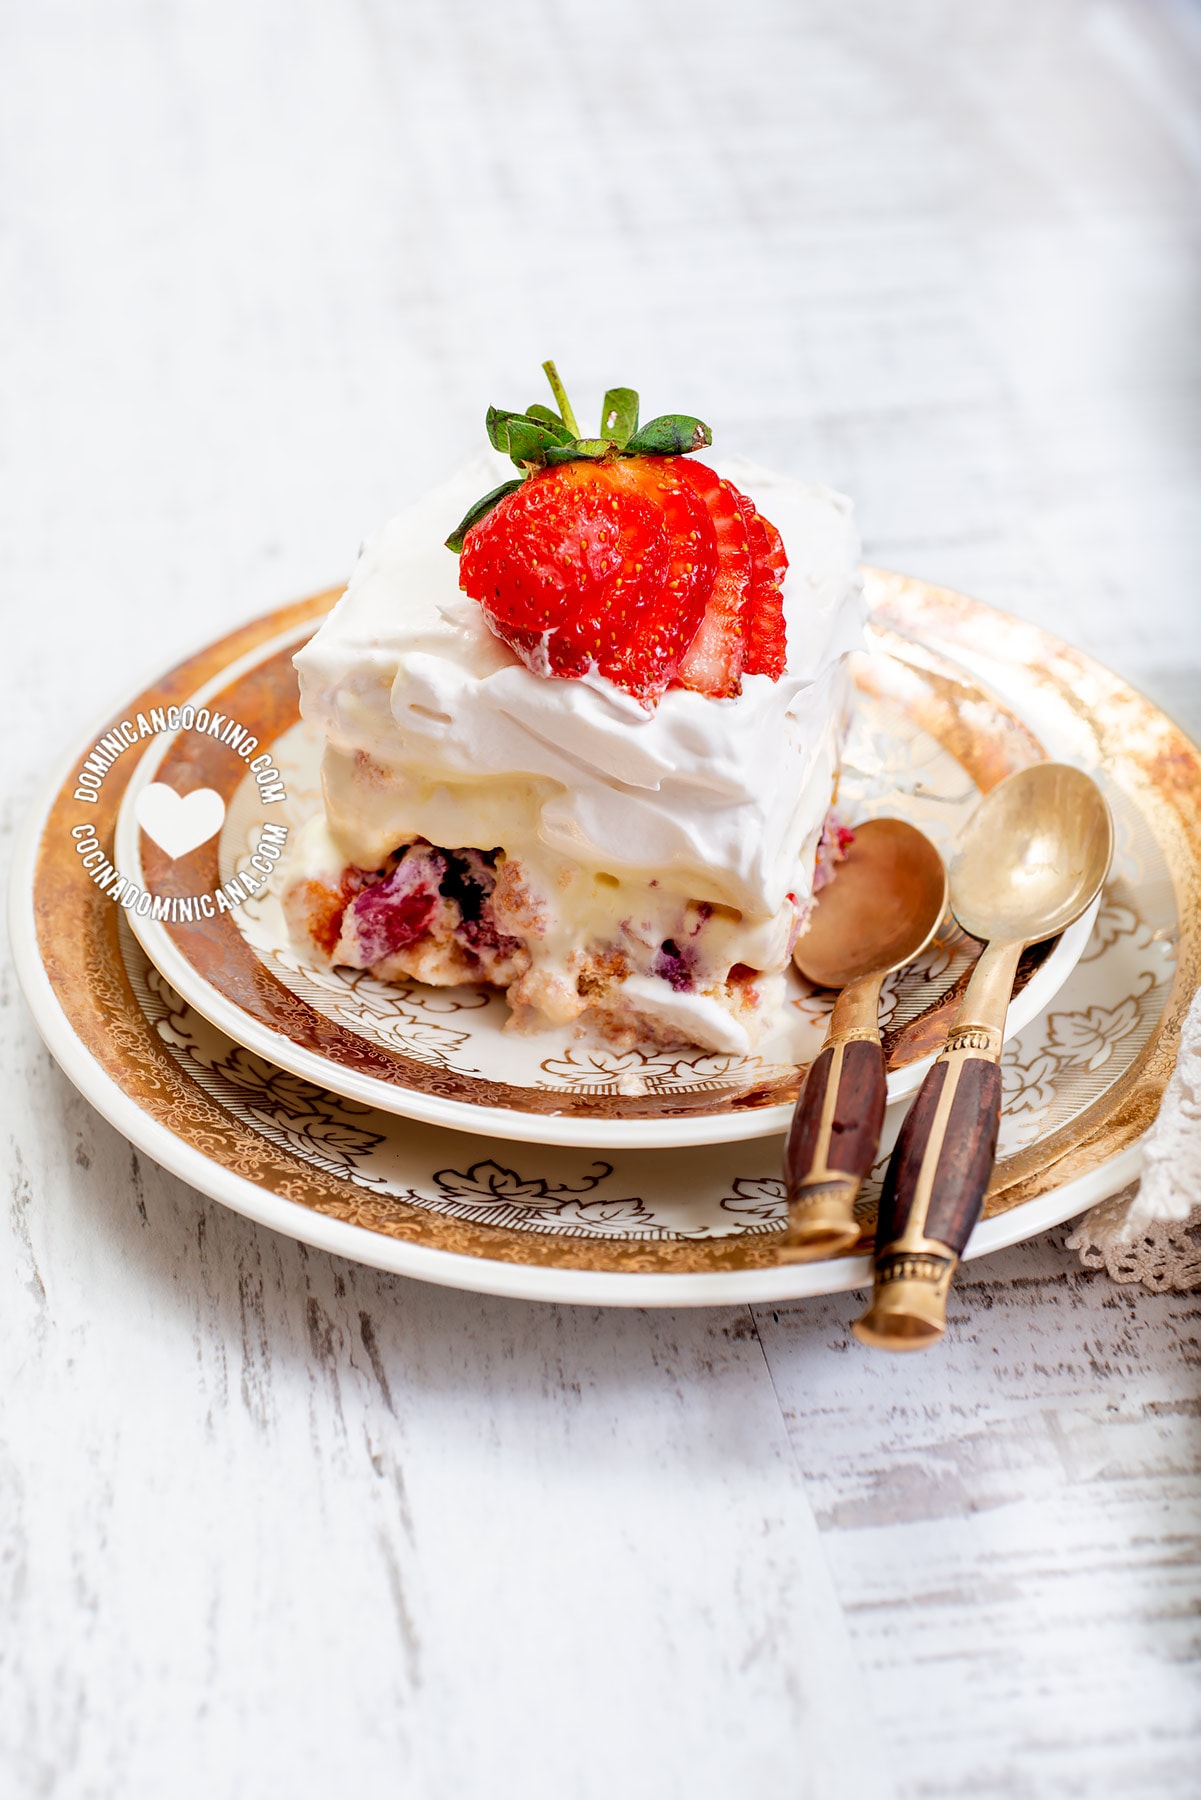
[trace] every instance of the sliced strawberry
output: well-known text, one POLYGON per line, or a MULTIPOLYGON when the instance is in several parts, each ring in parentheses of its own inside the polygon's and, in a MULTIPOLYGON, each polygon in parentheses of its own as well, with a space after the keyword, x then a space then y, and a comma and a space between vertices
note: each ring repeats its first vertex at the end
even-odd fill
POLYGON ((738 503, 737 491, 707 466, 690 459, 682 464, 682 475, 705 502, 716 537, 718 569, 701 625, 680 664, 678 683, 715 698, 739 694, 744 660, 744 612, 750 587, 752 567, 745 522, 738 503))
POLYGON ((737 696, 743 673, 783 673, 785 648, 779 585, 786 562, 778 534, 733 485, 687 455, 653 455, 573 460, 534 471, 463 533, 460 585, 480 603, 494 632, 538 675, 576 677, 595 671, 652 707, 668 686, 684 686, 712 697, 737 696))
POLYGON ((650 710, 670 685, 720 698, 739 695, 743 673, 782 675, 787 651, 779 586, 787 563, 779 535, 737 489, 691 455, 713 441, 709 427, 691 414, 664 414, 640 425, 638 395, 626 387, 605 392, 599 437, 583 437, 553 361, 543 363, 557 410, 534 404, 524 414, 490 406, 486 421, 489 439, 520 471, 475 502, 445 541, 460 558, 460 586, 480 603, 492 630, 538 675, 572 677, 598 673, 635 696, 650 710))
POLYGON ((593 668, 642 700, 651 703, 669 686, 700 623, 718 560, 707 509, 678 474, 683 457, 647 457, 611 462, 571 462, 534 474, 466 533, 460 567, 461 586, 481 603, 492 628, 536 673, 579 677, 593 668))
POLYGON ((787 655, 786 633, 780 586, 789 562, 776 527, 758 513, 748 496, 735 490, 746 528, 752 563, 751 589, 745 620, 743 673, 766 674, 777 681, 785 671, 787 655))
POLYGON ((707 506, 684 475, 689 465, 683 457, 632 459, 613 465, 618 479, 643 496, 654 496, 663 512, 667 559, 660 585, 644 583, 638 611, 632 620, 625 645, 615 645, 605 662, 598 658, 599 671, 631 692, 661 694, 678 677, 681 661, 701 626, 718 568, 716 536, 707 506))
POLYGON ((620 491, 608 468, 575 461, 533 475, 466 534, 460 567, 461 586, 482 605, 493 629, 538 673, 577 676, 599 661, 605 620, 616 638, 637 609, 643 581, 661 579, 667 558, 662 509, 652 500, 620 491))

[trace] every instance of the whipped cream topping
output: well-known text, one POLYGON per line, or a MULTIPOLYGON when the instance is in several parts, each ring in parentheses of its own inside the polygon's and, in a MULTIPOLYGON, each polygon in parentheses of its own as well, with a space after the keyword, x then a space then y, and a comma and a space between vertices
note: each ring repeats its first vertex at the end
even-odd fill
POLYGON ((323 773, 328 831, 346 861, 376 868, 397 845, 417 837, 448 846, 500 847, 542 867, 551 892, 566 866, 600 872, 620 885, 652 879, 678 894, 738 910, 748 925, 780 927, 781 909, 811 892, 813 853, 835 779, 846 689, 845 654, 863 642, 857 543, 849 502, 839 495, 731 461, 716 463, 777 527, 790 560, 783 593, 789 659, 784 677, 746 676, 740 697, 717 700, 682 689, 669 690, 651 712, 600 676, 576 680, 538 677, 491 633, 481 609, 458 588, 458 560, 442 542, 470 504, 503 477, 509 463, 484 455, 400 514, 367 544, 342 601, 297 658, 303 714, 328 740, 323 773))

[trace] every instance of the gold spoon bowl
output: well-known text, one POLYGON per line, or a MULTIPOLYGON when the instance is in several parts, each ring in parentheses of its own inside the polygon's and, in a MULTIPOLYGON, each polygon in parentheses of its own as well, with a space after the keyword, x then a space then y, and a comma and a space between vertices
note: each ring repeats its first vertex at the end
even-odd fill
POLYGON ((802 974, 817 986, 839 989, 823 1048, 806 1075, 787 1141, 784 1168, 790 1215, 781 1260, 792 1262, 815 1260, 852 1248, 860 1236, 854 1206, 862 1182, 876 1157, 886 1102, 886 1076, 877 1020, 882 979, 921 952, 933 937, 946 910, 947 877, 939 852, 917 828, 896 818, 879 818, 858 826, 846 856, 817 900, 808 927, 796 944, 793 960, 802 974))
POLYGON ((961 837, 949 871, 952 910, 965 931, 986 942, 942 1051, 921 1086, 892 1153, 880 1204, 872 1302, 854 1329, 863 1342, 889 1349, 921 1348, 935 1341, 945 1329, 947 1296, 955 1268, 977 1219, 994 1164, 1001 1103, 1000 1059, 1007 1010, 1022 949, 1063 931, 1090 906, 1106 878, 1113 851, 1113 822, 1102 792, 1088 775, 1066 764, 1040 763, 1014 774, 984 797, 961 837))

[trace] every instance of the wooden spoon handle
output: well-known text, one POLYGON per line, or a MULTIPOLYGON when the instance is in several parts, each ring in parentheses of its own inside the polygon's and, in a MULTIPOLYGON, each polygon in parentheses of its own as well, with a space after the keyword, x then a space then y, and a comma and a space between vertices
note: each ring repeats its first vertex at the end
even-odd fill
POLYGON ((810 1068, 796 1108, 785 1152, 785 1178, 789 1204, 788 1236, 780 1254, 785 1261, 810 1261, 854 1246, 860 1234, 853 1207, 862 1182, 876 1158, 886 1101, 886 1075, 877 1026, 879 978, 870 979, 839 996, 826 1045, 810 1068))
POLYGON ((879 1206, 873 1299, 865 1315, 853 1325, 857 1336, 878 1348, 920 1349, 935 1341, 945 1329, 947 1297, 954 1271, 980 1212, 995 1160, 1001 1105, 1001 1052, 1005 1011, 1021 945, 1002 945, 985 949, 969 987, 960 1018, 917 1094, 892 1153, 879 1206))

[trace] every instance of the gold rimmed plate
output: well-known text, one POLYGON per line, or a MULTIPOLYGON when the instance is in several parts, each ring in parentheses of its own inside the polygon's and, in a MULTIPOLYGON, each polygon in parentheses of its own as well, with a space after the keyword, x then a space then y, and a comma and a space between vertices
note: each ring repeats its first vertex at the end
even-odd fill
MULTIPOLYGON (((48 1045, 81 1091, 138 1147, 202 1191, 281 1232, 378 1267, 474 1290, 593 1304, 697 1304, 780 1299, 858 1285, 870 1277, 863 1254, 799 1268, 776 1261, 785 1210, 778 1139, 667 1151, 580 1149, 495 1142, 412 1123, 298 1078, 221 1033, 170 989, 123 924, 123 909, 96 885, 71 833, 85 815, 111 856, 115 821, 137 754, 121 754, 105 774, 95 803, 76 801, 79 770, 94 741, 147 707, 177 704, 266 643, 311 627, 331 601, 324 595, 256 622, 191 658, 113 716, 73 753, 22 830, 13 869, 13 945, 22 984, 48 1045)), ((1118 850, 1109 886, 1088 946, 1051 1006, 1008 1043, 1003 1064, 1006 1108, 997 1170, 969 1256, 1031 1236, 1117 1190, 1137 1168, 1138 1141, 1158 1109, 1201 956, 1201 754, 1166 717, 1114 675, 1046 634, 943 590, 877 573, 868 580, 877 636, 889 650, 886 696, 907 685, 916 720, 982 787, 1006 772, 1001 749, 1032 733, 1048 753, 1083 763, 1103 779, 1118 822, 1118 850), (997 708, 997 732, 982 738, 962 707, 980 705, 997 708)), ((871 1232, 876 1187, 865 1186, 861 1224, 871 1232)))
MULTIPOLYGON (((159 908, 131 910, 129 922, 150 958, 189 1004, 236 1041, 297 1076, 381 1110, 480 1135, 603 1148, 680 1147, 768 1136, 785 1129, 805 1069, 821 1045, 830 999, 792 973, 780 1028, 750 1056, 648 1044, 618 1052, 574 1025, 520 1037, 507 1029, 508 1007, 485 988, 434 989, 415 982, 383 984, 362 971, 328 968, 288 938, 274 881, 244 903, 208 917, 158 917, 159 908)), ((195 719, 222 721, 223 736, 190 728, 162 734, 146 749, 123 797, 117 821, 115 863, 141 891, 160 897, 214 893, 248 863, 267 814, 262 793, 271 791, 270 824, 293 833, 320 805, 320 740, 300 718, 292 656, 308 629, 271 639, 223 668, 189 699, 195 719), (172 857, 140 827, 149 788, 173 798, 202 790, 218 793, 225 810, 224 831, 189 855, 172 857), (267 776, 223 742, 226 724, 250 735, 267 776)), ((947 847, 985 789, 1006 772, 1047 753, 1035 729, 947 658, 876 635, 871 653, 856 660, 858 695, 841 781, 839 808, 851 822, 881 811, 901 813, 947 847)), ((978 948, 948 921, 933 947, 887 983, 883 1002, 890 1100, 905 1097, 919 1085, 978 948)), ((1021 971, 1008 1029, 1013 1036, 1050 1003, 1084 951, 1096 910, 1060 939, 1030 952, 1021 971)))

